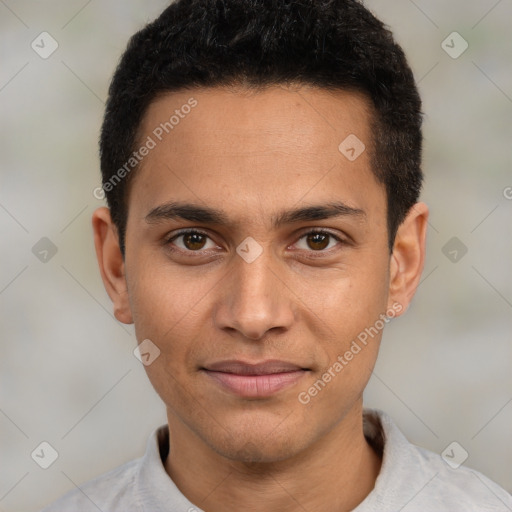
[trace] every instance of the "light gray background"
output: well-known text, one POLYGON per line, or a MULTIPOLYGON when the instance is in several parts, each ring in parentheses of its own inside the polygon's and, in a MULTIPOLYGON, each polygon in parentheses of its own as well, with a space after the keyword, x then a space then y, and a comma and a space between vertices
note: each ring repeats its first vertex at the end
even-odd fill
MULTIPOLYGON (((0 66, 1 148, 0 225, 2 236, 0 274, 1 341, 0 450, 0 512, 34 511, 83 482, 141 454, 151 430, 165 421, 164 409, 132 352, 137 344, 132 329, 115 321, 97 269, 90 225, 91 212, 102 204, 91 193, 100 184, 97 141, 109 79, 130 35, 157 15, 168 3, 162 0, 54 1, 0 0, 0 66), (40 469, 30 454, 44 440, 57 449, 59 457, 48 470, 40 469), (30 46, 42 31, 48 31, 60 46, 48 59, 42 59, 30 46), (58 248, 55 256, 42 263, 31 250, 45 236, 58 248)), ((366 405, 387 410, 412 442, 440 453, 455 440, 470 454, 465 464, 479 470, 512 492, 512 371, 512 199, 511 132, 512 106, 512 0, 417 0, 371 1, 366 4, 391 27, 407 54, 419 82, 426 114, 424 168, 427 180, 422 198, 431 206, 428 255, 423 281, 408 314, 387 327, 377 368, 366 391, 366 405), (440 45, 455 30, 470 44, 468 50, 455 60, 440 45), (469 249, 454 263, 441 250, 455 236, 469 249)))

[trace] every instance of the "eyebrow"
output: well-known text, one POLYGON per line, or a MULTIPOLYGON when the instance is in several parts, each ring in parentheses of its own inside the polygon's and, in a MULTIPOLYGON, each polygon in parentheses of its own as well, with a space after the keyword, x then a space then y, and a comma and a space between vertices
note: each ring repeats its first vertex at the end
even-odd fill
MULTIPOLYGON (((226 213, 220 210, 188 203, 174 202, 169 202, 160 205, 152 209, 145 217, 146 224, 154 224, 170 220, 178 219, 205 224, 216 225, 228 225, 232 223, 226 213)), ((315 205, 279 212, 277 216, 273 218, 272 224, 275 229, 283 225, 307 221, 322 220, 345 216, 362 218, 366 217, 366 212, 361 209, 351 207, 341 202, 336 202, 323 205, 315 205)))

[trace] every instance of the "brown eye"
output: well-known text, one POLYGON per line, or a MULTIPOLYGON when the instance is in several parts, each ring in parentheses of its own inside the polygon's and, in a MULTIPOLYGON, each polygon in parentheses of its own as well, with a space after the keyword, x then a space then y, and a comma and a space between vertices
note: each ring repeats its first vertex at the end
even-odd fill
POLYGON ((189 234, 182 235, 183 239, 183 243, 186 248, 193 251, 200 250, 205 246, 207 238, 206 236, 199 233, 187 233, 189 234))
POLYGON ((302 235, 296 245, 298 249, 305 251, 324 253, 328 253, 331 249, 335 249, 338 245, 340 249, 344 242, 336 235, 323 230, 313 230, 302 235))
POLYGON ((199 253, 203 250, 214 249, 216 245, 207 234, 199 231, 192 230, 188 231, 183 231, 170 238, 167 243, 171 246, 177 247, 179 249, 183 252, 193 253, 194 252, 199 253))
POLYGON ((322 250, 326 248, 329 244, 330 239, 331 235, 324 233, 311 233, 307 235, 307 243, 309 248, 315 250, 322 250))

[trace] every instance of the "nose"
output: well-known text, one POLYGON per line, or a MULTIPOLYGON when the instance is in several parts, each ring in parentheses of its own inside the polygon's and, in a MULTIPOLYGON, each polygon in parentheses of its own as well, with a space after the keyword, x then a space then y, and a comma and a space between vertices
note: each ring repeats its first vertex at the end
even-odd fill
POLYGON ((290 329, 295 318, 292 298, 293 294, 279 275, 279 267, 273 260, 267 248, 256 260, 249 263, 236 256, 232 271, 228 274, 222 294, 214 311, 214 322, 217 327, 225 331, 238 332, 246 338, 252 340, 262 339, 271 329, 276 333, 290 329))

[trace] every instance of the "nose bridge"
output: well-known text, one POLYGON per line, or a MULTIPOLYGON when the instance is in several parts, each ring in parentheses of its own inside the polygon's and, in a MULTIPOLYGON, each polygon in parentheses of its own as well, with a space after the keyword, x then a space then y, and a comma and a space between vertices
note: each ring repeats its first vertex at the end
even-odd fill
POLYGON ((268 330, 276 328, 289 328, 293 320, 292 304, 284 286, 276 276, 277 272, 276 265, 270 248, 265 248, 253 260, 255 247, 249 241, 247 246, 242 243, 238 248, 237 253, 245 249, 247 254, 253 251, 252 258, 245 258, 243 253, 234 260, 232 271, 227 275, 226 291, 217 310, 217 323, 219 327, 235 329, 248 338, 255 339, 261 338, 268 330))
POLYGON ((275 282, 275 276, 271 269, 271 259, 269 253, 269 248, 264 253, 252 262, 242 261, 237 262, 236 268, 233 272, 235 291, 239 298, 245 300, 257 300, 262 298, 266 298, 265 302, 260 305, 267 305, 274 300, 272 286, 275 282))

